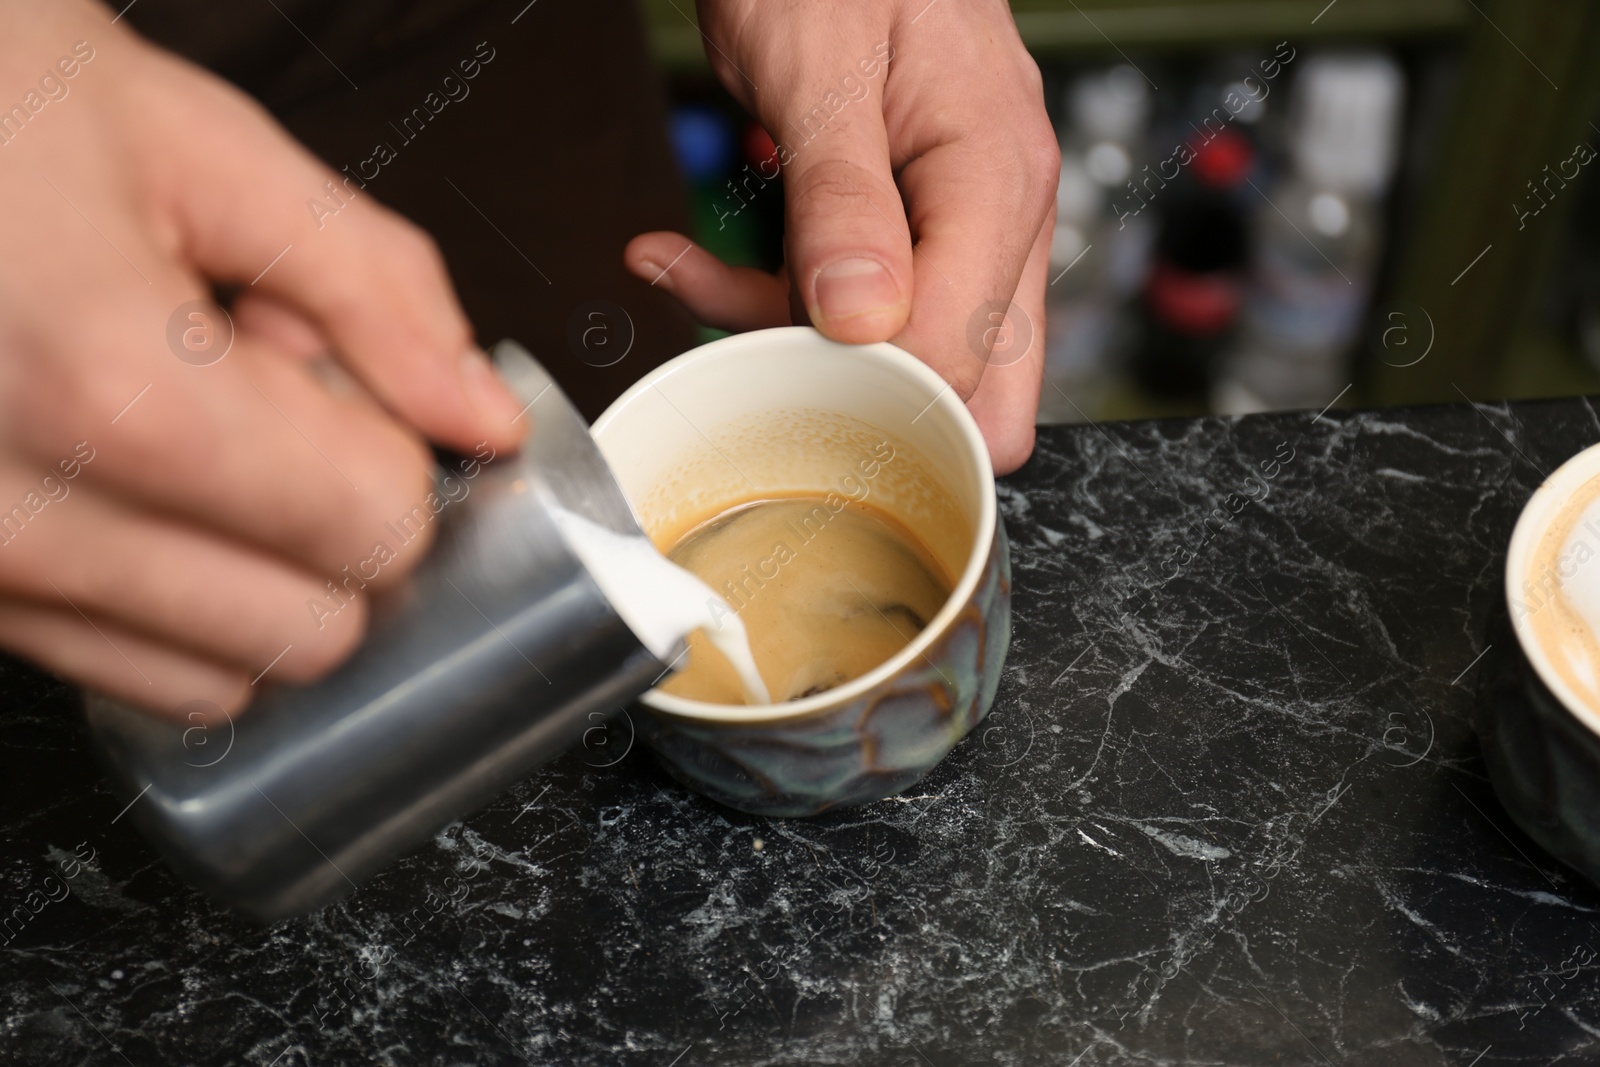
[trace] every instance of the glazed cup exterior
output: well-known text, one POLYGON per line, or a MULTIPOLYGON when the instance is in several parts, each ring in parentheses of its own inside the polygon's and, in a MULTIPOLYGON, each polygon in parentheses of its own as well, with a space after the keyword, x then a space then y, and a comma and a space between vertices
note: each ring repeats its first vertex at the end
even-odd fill
POLYGON ((1555 671, 1532 633, 1529 620, 1538 609, 1525 586, 1529 562, 1540 536, 1575 491, 1600 472, 1600 444, 1574 455, 1551 475, 1525 505, 1508 546, 1504 596, 1518 645, 1514 653, 1517 668, 1479 706, 1476 724, 1490 778, 1500 800, 1519 827, 1554 856, 1600 886, 1600 714, 1585 706, 1555 671))
POLYGON ((840 491, 849 486, 915 531, 957 577, 950 600, 908 647, 860 679, 815 696, 762 708, 716 706, 653 690, 643 696, 635 728, 672 775, 688 787, 732 808, 766 816, 802 816, 881 799, 906 789, 933 768, 986 715, 995 697, 1010 636, 1011 575, 1008 540, 996 506, 993 473, 981 435, 961 401, 931 369, 893 345, 846 346, 829 341, 808 327, 789 327, 728 337, 685 353, 642 378, 595 422, 593 435, 653 537, 686 516, 703 515, 764 493, 840 491), (858 457, 888 444, 894 458, 882 465, 858 457))

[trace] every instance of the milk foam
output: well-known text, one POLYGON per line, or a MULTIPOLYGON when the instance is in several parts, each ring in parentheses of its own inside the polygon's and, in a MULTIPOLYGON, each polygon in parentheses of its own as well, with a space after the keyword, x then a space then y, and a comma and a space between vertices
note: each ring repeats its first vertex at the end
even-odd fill
POLYGON ((1520 589, 1508 589, 1512 616, 1525 643, 1531 638, 1554 677, 1546 679, 1565 687, 1562 699, 1576 702, 1600 716, 1600 476, 1594 476, 1568 495, 1537 535, 1527 560, 1520 589))
MULTIPOLYGON (((1562 598, 1567 608, 1587 627, 1590 634, 1600 635, 1600 560, 1590 566, 1588 561, 1595 551, 1593 530, 1600 529, 1600 498, 1590 501, 1574 522, 1562 546, 1561 557, 1572 573, 1565 575, 1558 574, 1562 598)), ((1563 646, 1562 650, 1570 668, 1591 692, 1599 688, 1595 665, 1582 647, 1563 646)))
POLYGON ((744 625, 722 597, 695 575, 662 556, 645 536, 625 536, 551 503, 551 512, 567 545, 580 560, 616 612, 645 647, 662 662, 670 662, 676 646, 697 628, 727 659, 737 673, 748 704, 771 704, 769 693, 753 659, 744 625))

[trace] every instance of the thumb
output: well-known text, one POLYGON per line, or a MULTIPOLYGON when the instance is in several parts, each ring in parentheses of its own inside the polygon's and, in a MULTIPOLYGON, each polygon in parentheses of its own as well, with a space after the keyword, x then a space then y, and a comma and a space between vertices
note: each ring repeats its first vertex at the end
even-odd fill
POLYGON ((522 407, 477 348, 435 245, 421 230, 376 204, 358 181, 332 175, 244 96, 177 61, 161 59, 162 107, 150 109, 157 121, 174 125, 159 142, 173 147, 202 144, 185 131, 207 129, 227 143, 146 155, 150 180, 177 227, 197 269, 215 279, 238 282, 246 294, 263 294, 302 316, 331 343, 337 357, 392 412, 435 442, 465 450, 487 440, 493 447, 515 448, 526 424, 512 421, 522 407))
POLYGON ((875 102, 870 97, 833 116, 823 105, 786 126, 790 130, 817 130, 810 140, 782 146, 791 156, 785 171, 786 221, 786 258, 793 282, 814 326, 830 338, 847 343, 883 342, 901 332, 908 318, 913 287, 912 246, 904 211, 893 176, 884 124, 875 102), (825 117, 826 129, 815 126, 825 117))

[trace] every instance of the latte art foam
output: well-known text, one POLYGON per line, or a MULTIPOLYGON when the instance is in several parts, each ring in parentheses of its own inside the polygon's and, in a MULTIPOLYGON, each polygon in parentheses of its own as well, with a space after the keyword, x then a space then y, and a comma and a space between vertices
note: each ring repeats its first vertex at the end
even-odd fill
POLYGON ((1568 501, 1540 537, 1530 555, 1522 590, 1526 599, 1510 604, 1514 620, 1528 629, 1558 675, 1589 708, 1600 714, 1600 476, 1585 483, 1568 501))

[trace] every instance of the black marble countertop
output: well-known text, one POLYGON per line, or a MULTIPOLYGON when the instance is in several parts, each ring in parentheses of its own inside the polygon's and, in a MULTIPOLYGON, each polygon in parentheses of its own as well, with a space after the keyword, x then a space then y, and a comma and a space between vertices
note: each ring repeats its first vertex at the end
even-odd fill
POLYGON ((262 929, 230 916, 175 881, 135 834, 83 743, 72 691, 10 660, 0 666, 0 913, 46 901, 0 935, 0 1062, 34 1065, 333 1064, 789 1065, 1154 1064, 1571 1064, 1600 1062, 1600 893, 1551 861, 1509 823, 1490 789, 1470 723, 1512 644, 1498 585, 1514 517, 1543 474, 1600 436, 1600 418, 1588 401, 1045 428, 1034 460, 1000 489, 1015 560, 1015 638, 991 718, 908 795, 812 820, 772 821, 726 811, 673 785, 620 722, 321 914, 262 929), (47 875, 71 869, 65 897, 39 897, 47 875))

